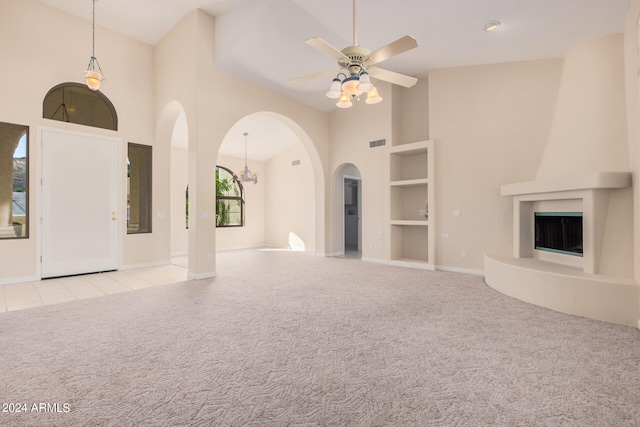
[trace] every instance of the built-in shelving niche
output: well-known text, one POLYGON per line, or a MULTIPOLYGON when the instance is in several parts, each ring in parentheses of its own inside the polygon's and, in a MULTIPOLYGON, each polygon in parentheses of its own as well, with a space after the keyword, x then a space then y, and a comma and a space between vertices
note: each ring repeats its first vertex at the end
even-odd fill
POLYGON ((389 147, 389 243, 387 259, 390 264, 421 268, 434 269, 435 246, 434 233, 434 185, 433 178, 434 158, 433 141, 422 141, 389 147))

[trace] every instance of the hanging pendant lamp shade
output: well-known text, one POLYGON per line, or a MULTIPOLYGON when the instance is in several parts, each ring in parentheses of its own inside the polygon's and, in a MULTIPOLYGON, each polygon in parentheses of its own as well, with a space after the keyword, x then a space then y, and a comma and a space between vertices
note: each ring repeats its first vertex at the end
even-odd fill
POLYGON ((93 0, 93 10, 92 33, 92 55, 89 62, 87 69, 84 74, 85 76, 85 82, 88 88, 93 91, 99 90, 101 83, 105 80, 100 66, 98 61, 95 55, 95 4, 96 0, 93 0))

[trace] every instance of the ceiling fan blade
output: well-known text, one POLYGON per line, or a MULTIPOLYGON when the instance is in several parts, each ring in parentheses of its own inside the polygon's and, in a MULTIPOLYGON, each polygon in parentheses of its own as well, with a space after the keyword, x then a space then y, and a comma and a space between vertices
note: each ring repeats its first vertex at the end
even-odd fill
POLYGON ((374 51, 367 56, 364 61, 366 65, 373 65, 384 61, 392 57, 418 47, 417 39, 407 35, 385 46, 374 51))
POLYGON ((289 79, 289 82, 296 83, 303 82, 311 80, 322 77, 325 77, 331 75, 336 75, 340 70, 336 68, 337 69, 328 70, 312 74, 289 79))
POLYGON ((408 88, 413 87, 417 82, 419 80, 413 77, 391 71, 375 67, 374 67, 367 70, 371 77, 388 82, 394 84, 408 88))
POLYGON ((312 47, 328 55, 333 57, 338 60, 343 60, 350 61, 350 59, 340 51, 322 39, 320 38, 309 38, 304 42, 312 47))

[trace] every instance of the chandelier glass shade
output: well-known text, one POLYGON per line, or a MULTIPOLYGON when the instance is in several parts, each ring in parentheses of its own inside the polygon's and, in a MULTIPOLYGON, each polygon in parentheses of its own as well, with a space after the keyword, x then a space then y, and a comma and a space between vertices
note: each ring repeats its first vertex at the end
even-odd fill
POLYGON ((245 140, 245 164, 244 169, 240 171, 238 175, 241 182, 252 182, 257 185, 258 174, 251 172, 247 165, 247 140, 248 132, 243 133, 245 140))
POLYGON ((87 69, 84 73, 85 78, 85 82, 88 88, 93 91, 99 90, 101 83, 105 80, 100 66, 98 61, 95 55, 95 4, 96 0, 93 0, 93 9, 92 32, 92 53, 87 69))
POLYGON ((368 104, 375 104, 381 102, 383 98, 380 97, 375 86, 371 81, 368 73, 361 68, 355 66, 356 70, 347 77, 345 73, 340 73, 333 79, 329 89, 326 93, 327 98, 338 99, 336 105, 340 108, 350 108, 353 104, 353 99, 359 99, 360 94, 367 93, 367 98, 365 102, 368 104))

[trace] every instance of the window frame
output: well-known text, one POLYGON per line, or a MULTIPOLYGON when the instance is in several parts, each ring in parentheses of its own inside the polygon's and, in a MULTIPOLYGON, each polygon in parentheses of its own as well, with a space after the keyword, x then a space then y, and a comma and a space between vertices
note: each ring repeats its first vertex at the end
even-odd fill
POLYGON ((115 108, 113 104, 103 93, 98 90, 94 91, 90 90, 85 84, 74 82, 64 82, 52 87, 47 93, 43 99, 42 106, 42 114, 43 118, 51 120, 73 123, 86 126, 118 131, 118 116, 115 108), (83 96, 93 98, 102 103, 111 114, 111 123, 108 125, 100 125, 96 123, 84 122, 72 120, 75 115, 67 112, 65 102, 64 93, 65 88, 73 88, 79 90, 83 96), (62 90, 62 101, 50 118, 46 114, 48 112, 46 106, 49 98, 55 94, 58 90, 62 90), (60 107, 65 106, 58 119, 57 117, 60 107))
POLYGON ((153 199, 153 146, 141 144, 138 143, 128 142, 127 147, 127 210, 126 214, 127 228, 127 234, 148 234, 153 232, 153 207, 152 203, 153 199), (131 194, 130 184, 131 174, 131 167, 129 150, 133 147, 144 150, 146 155, 145 159, 147 163, 147 174, 141 178, 148 181, 146 186, 147 190, 146 195, 138 201, 140 207, 145 202, 147 206, 146 209, 138 209, 144 213, 146 217, 143 221, 138 221, 146 223, 148 227, 133 229, 129 227, 130 218, 131 194))
POLYGON ((235 173, 228 168, 220 165, 216 165, 216 172, 220 169, 226 171, 232 178, 234 184, 238 187, 240 195, 239 196, 235 196, 217 195, 217 178, 216 181, 216 228, 243 227, 245 226, 245 210, 244 189, 241 182, 235 173), (218 201, 238 201, 240 206, 240 224, 226 224, 218 225, 218 201))
MULTIPOLYGON (((20 139, 25 138, 25 202, 24 207, 25 213, 24 224, 20 224, 21 235, 9 236, 1 237, 0 240, 8 240, 29 239, 30 229, 30 206, 29 202, 30 192, 31 191, 29 178, 30 160, 29 150, 30 144, 30 127, 27 125, 23 125, 5 122, 0 122, 0 127, 14 129, 23 131, 18 141, 17 149, 20 139), (22 235, 22 230, 24 230, 24 235, 22 235)), ((11 178, 12 182, 11 186, 12 190, 11 204, 13 204, 13 181, 15 177, 15 173, 12 166, 12 171, 11 178)), ((13 211, 12 209, 11 220, 14 229, 16 225, 13 220, 13 211)), ((12 156, 12 162, 15 157, 12 156)))

